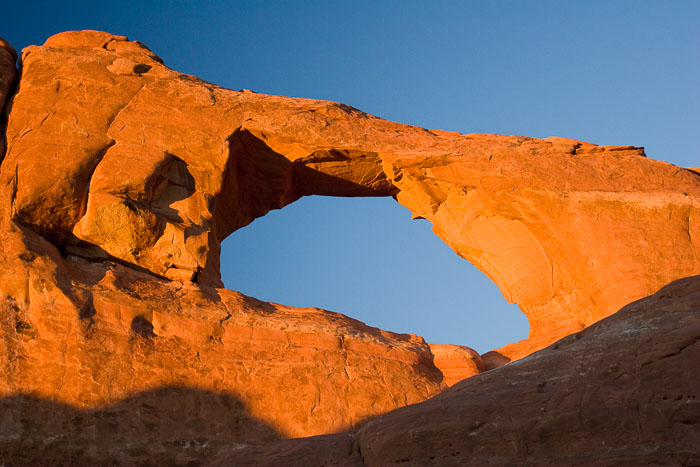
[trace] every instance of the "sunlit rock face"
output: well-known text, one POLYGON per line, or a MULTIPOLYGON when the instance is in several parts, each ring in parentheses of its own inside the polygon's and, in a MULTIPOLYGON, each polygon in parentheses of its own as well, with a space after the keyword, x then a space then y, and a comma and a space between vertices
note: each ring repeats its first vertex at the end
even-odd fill
MULTIPOLYGON (((87 31, 62 33, 21 52, 21 78, 15 87, 13 50, 0 42, 0 103, 5 102, 7 151, 0 166, 0 310, 0 396, 0 448, 20 461, 31 462, 33 453, 48 461, 73 463, 109 459, 128 464, 148 458, 166 462, 215 457, 230 463, 225 451, 287 438, 354 430, 372 417, 428 399, 459 381, 523 356, 590 325, 676 279, 700 273, 700 174, 644 157, 642 148, 601 146, 568 139, 450 133, 388 122, 342 104, 227 90, 169 69, 145 45, 106 33, 87 31), (220 287, 219 244, 226 236, 265 214, 311 194, 342 196, 392 196, 416 215, 431 221, 438 236, 497 283, 507 300, 519 304, 531 323, 531 338, 482 356, 465 347, 427 344, 421 337, 381 331, 336 313, 265 303, 220 287)), ((358 433, 325 439, 339 463, 358 456, 358 442, 376 465, 394 461, 371 422, 358 433)), ((527 402, 526 395, 503 386, 532 373, 486 373, 489 389, 527 402)), ((410 439, 403 415, 390 416, 401 426, 385 430, 410 439)), ((599 348, 616 350, 609 332, 599 348)), ((270 452, 245 450, 248 460, 270 452)), ((675 347, 675 333, 658 345, 675 347)), ((571 365, 560 368, 564 379, 576 369, 571 365)), ((315 443, 293 444, 297 454, 315 443)), ((438 449, 438 441, 413 448, 438 449)))
POLYGON ((218 258, 221 239, 269 211, 309 194, 348 196, 393 196, 416 215, 431 220, 436 234, 495 281, 508 301, 519 304, 530 320, 532 341, 500 351, 514 358, 587 326, 634 300, 649 294, 670 281, 700 271, 698 250, 700 179, 695 172, 645 158, 641 148, 597 146, 575 140, 453 133, 419 128, 385 121, 341 104, 226 90, 167 68, 147 47, 122 37, 96 32, 71 32, 51 37, 43 47, 29 47, 23 52, 21 86, 13 100, 7 135, 10 146, 0 171, 7 191, 3 200, 10 217, 32 228, 65 252, 93 259, 115 259, 164 277, 220 286, 218 258))
POLYGON ((14 83, 16 72, 15 64, 17 57, 15 50, 7 42, 0 38, 0 158, 4 156, 6 147, 5 136, 5 129, 7 116, 3 111, 6 101, 10 93, 11 88, 14 83))
MULTIPOLYGON (((139 409, 109 408, 123 400, 162 388, 186 388, 225 394, 237 402, 229 408, 217 398, 205 401, 189 415, 195 424, 205 422, 208 413, 223 409, 235 420, 207 437, 229 441, 249 442, 278 437, 295 437, 349 430, 364 418, 427 399, 447 386, 429 345, 421 337, 381 331, 339 314, 314 308, 295 308, 263 302, 226 289, 202 288, 190 282, 169 281, 110 262, 90 262, 72 255, 62 258, 54 246, 27 228, 7 223, 0 237, 5 250, 0 259, 2 305, 0 359, 0 395, 25 394, 81 409, 104 408, 126 418, 138 417, 139 409), (247 420, 256 420, 254 426, 265 425, 266 429, 246 429, 247 420)), ((13 423, 2 427, 19 436, 27 425, 19 414, 13 423)), ((451 375, 460 366, 452 364, 449 384, 479 372, 465 364, 462 377, 451 375)), ((172 425, 153 432, 153 439, 169 439, 177 430, 172 425)), ((51 418, 50 410, 24 414, 39 425, 44 417, 51 418)), ((174 417, 183 400, 153 418, 174 417)), ((136 428, 119 426, 118 433, 146 430, 141 419, 136 428)), ((68 418, 66 435, 82 429, 68 418)))
MULTIPOLYGON (((104 439, 167 446, 185 439, 203 439, 216 443, 260 443, 276 439, 331 433, 351 429, 366 418, 427 399, 455 382, 484 370, 480 355, 467 347, 453 346, 438 357, 421 337, 381 331, 339 314, 319 309, 300 309, 262 302, 212 285, 218 284, 218 239, 256 218, 301 196, 301 190, 325 186, 344 195, 393 194, 389 182, 368 180, 362 187, 290 163, 241 126, 245 118, 234 103, 248 95, 222 90, 165 68, 143 45, 101 32, 65 33, 23 52, 21 84, 9 102, 9 150, 0 167, 2 196, 0 308, 0 394, 4 398, 0 432, 5 448, 20 456, 41 446, 48 458, 70 439, 83 446, 104 439)), ((3 99, 9 93, 14 61, 11 57, 3 63, 3 99)), ((325 161, 353 152, 316 152, 308 161, 325 161)), ((360 166, 369 178, 381 173, 372 161, 360 166)))

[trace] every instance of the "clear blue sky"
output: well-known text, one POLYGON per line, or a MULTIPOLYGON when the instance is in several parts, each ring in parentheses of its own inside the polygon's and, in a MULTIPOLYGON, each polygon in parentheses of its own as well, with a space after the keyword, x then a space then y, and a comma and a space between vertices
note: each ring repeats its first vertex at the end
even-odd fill
MULTIPOLYGON (((17 48, 41 43, 53 33, 73 29, 99 29, 125 35, 148 45, 173 68, 232 89, 249 88, 259 92, 340 101, 384 118, 429 128, 542 137, 563 136, 597 143, 646 146, 648 156, 684 166, 700 166, 700 1, 498 1, 446 2, 404 1, 304 2, 287 1, 137 2, 12 2, 2 7, 0 34, 17 48)), ((300 306, 317 306, 335 310, 388 330, 421 334, 430 342, 464 344, 483 352, 527 336, 527 324, 517 308, 507 304, 493 284, 433 236, 427 221, 410 221, 409 213, 390 199, 331 199, 312 197, 272 213, 231 236, 224 244, 223 271, 227 286, 262 299, 300 306)))

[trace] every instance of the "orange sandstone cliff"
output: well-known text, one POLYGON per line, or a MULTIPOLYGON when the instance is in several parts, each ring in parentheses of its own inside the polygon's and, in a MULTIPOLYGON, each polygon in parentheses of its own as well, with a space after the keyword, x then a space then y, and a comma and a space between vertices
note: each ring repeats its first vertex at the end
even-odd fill
MULTIPOLYGON (((231 449, 263 463, 273 454, 244 446, 268 444, 278 439, 358 430, 357 434, 323 438, 328 453, 367 454, 375 466, 399 460, 375 432, 370 418, 433 397, 460 380, 527 355, 586 328, 677 279, 700 274, 700 174, 645 157, 642 148, 594 145, 576 140, 454 133, 391 123, 342 104, 227 90, 168 68, 145 45, 99 31, 64 32, 22 52, 17 80, 13 48, 0 41, 0 101, 6 149, 0 168, 0 308, 0 391, 5 409, 0 419, 0 447, 18 458, 40 446, 41 455, 71 461, 99 459, 102 452, 123 463, 142 462, 141 453, 197 457, 216 448, 220 462, 232 462, 231 449), (339 196, 392 196, 416 215, 430 220, 438 237, 493 279, 509 302, 518 303, 532 325, 529 339, 481 356, 467 347, 430 345, 419 337, 374 329, 337 313, 265 303, 222 288, 219 270, 220 243, 227 235, 269 212, 312 194, 339 196)), ((457 415, 465 404, 457 388, 484 385, 484 395, 509 378, 526 379, 532 363, 517 363, 475 377, 417 407, 441 405, 457 415)), ((397 420, 388 431, 403 439, 424 436, 408 433, 412 413, 406 409, 378 420, 397 420)), ((410 445, 424 454, 448 448, 430 440, 410 445)), ((594 346, 611 351, 615 332, 606 332, 594 346)), ((691 334, 697 323, 697 302, 689 301, 688 324, 691 334)), ((521 393, 511 387, 508 398, 528 400, 530 380, 521 393)), ((309 441, 280 447, 282 453, 305 451, 309 441)), ((562 366, 560 388, 575 383, 562 366)), ((427 457, 410 454, 409 462, 428 463, 427 457)), ((452 431, 457 420, 447 417, 443 428, 452 431)), ((697 344, 684 354, 697 362, 697 344)), ((579 343, 567 358, 587 350, 579 343)), ((419 423, 441 424, 433 415, 419 423)), ((690 394, 699 381, 687 380, 690 394)), ((477 462, 458 453, 459 462, 477 462)), ((550 361, 533 355, 526 362, 550 361)))

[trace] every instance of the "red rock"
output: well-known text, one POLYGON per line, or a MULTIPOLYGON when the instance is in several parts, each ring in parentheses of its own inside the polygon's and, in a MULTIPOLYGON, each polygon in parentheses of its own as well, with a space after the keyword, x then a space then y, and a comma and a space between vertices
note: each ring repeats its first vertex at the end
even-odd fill
POLYGON ((49 239, 63 251, 97 259, 113 258, 173 279, 220 286, 218 266, 219 243, 228 234, 270 211, 308 194, 347 196, 392 195, 415 213, 432 221, 435 233, 495 281, 508 301, 519 304, 531 323, 530 340, 498 350, 506 358, 515 359, 589 325, 671 281, 700 271, 698 205, 700 182, 694 172, 643 157, 642 148, 601 146, 563 138, 540 139, 427 130, 385 121, 338 103, 229 91, 170 70, 142 44, 99 32, 70 32, 51 37, 44 46, 25 49, 21 91, 15 96, 7 134, 11 145, 0 173, 9 185, 12 216, 49 239))
POLYGON ((431 352, 434 357, 434 365, 442 371, 444 383, 450 386, 462 380, 480 373, 486 370, 484 363, 480 355, 472 349, 462 346, 455 345, 429 344, 431 352))
POLYGON ((402 408, 368 421, 354 433, 273 443, 266 446, 245 448, 214 460, 210 465, 349 465, 366 466, 405 465, 409 466, 444 465, 695 465, 700 462, 700 395, 700 376, 694 369, 700 360, 700 275, 677 281, 650 297, 628 305, 612 316, 519 361, 465 380, 427 401, 402 408))
POLYGON ((4 157, 6 146, 5 137, 6 115, 4 110, 6 101, 13 85, 16 73, 15 63, 17 59, 17 54, 10 44, 0 37, 0 135, 0 160, 4 157))
MULTIPOLYGON (((218 396, 235 400, 229 416, 243 420, 228 430, 202 431, 202 436, 223 442, 256 443, 278 437, 295 437, 338 432, 353 427, 365 418, 429 398, 445 387, 443 375, 434 363, 430 348, 422 338, 379 330, 339 314, 314 308, 300 309, 262 302, 233 291, 203 287, 189 282, 166 281, 112 262, 90 262, 70 254, 66 259, 48 242, 30 230, 6 223, 1 235, 5 252, 0 258, 0 304, 2 308, 0 328, 0 369, 0 396, 26 395, 84 410, 101 408, 108 413, 120 413, 122 401, 148 399, 162 387, 212 393, 200 409, 209 413, 218 396), (246 429, 245 419, 258 428, 246 429)), ((162 429, 148 436, 161 441, 174 441, 169 434, 178 430, 165 420, 157 420, 162 429)), ((143 435, 144 426, 139 421, 136 428, 122 426, 116 431, 130 439, 143 435)), ((4 425, 4 436, 34 436, 31 429, 4 425)), ((67 422, 64 435, 72 437, 86 427, 67 422)), ((40 410, 32 417, 38 422, 51 414, 40 410)), ((123 416, 138 417, 132 410, 125 410, 123 416)))
MULTIPOLYGON (((648 388, 667 388, 674 377, 683 391, 698 382, 690 372, 638 365, 646 349, 675 348, 693 334, 695 313, 657 315, 633 305, 610 325, 581 330, 676 279, 700 273, 700 179, 696 172, 645 158, 642 148, 601 146, 560 138, 541 139, 428 130, 386 121, 338 103, 230 91, 169 69, 144 45, 105 32, 66 32, 23 51, 21 85, 13 97, 7 128, 7 153, 0 166, 0 338, 0 451, 18 463, 175 462, 210 459, 272 464, 293 458, 348 463, 362 460, 377 465, 408 459, 414 463, 455 459, 466 462, 530 459, 573 461, 687 459, 685 422, 675 426, 674 416, 696 406, 637 410, 651 421, 627 441, 620 433, 632 429, 626 411, 652 400, 629 375, 630 368, 651 379, 648 388), (219 244, 227 235, 266 213, 311 194, 342 196, 393 196, 416 215, 431 220, 436 234, 495 281, 508 301, 519 303, 531 323, 530 338, 479 357, 467 347, 427 345, 421 337, 384 332, 336 313, 265 303, 219 287, 219 244), (430 398, 460 379, 529 354, 570 333, 590 337, 532 357, 460 383, 432 400, 369 422, 372 417, 430 398), (594 431, 598 425, 613 431, 616 448, 610 451, 571 438, 594 431), (476 451, 463 421, 472 416, 479 422, 492 414, 498 424, 476 437, 484 442, 476 451), (622 358, 619 399, 604 371, 590 365, 622 358), (563 432, 537 431, 535 404, 552 404, 547 424, 563 432), (364 423, 356 436, 347 434, 275 444, 276 439, 350 431, 364 423), (658 436, 663 450, 643 458, 623 450, 647 450, 658 436), (571 415, 586 398, 594 398, 583 422, 571 415), (551 392, 537 390, 541 381, 566 389, 551 392), (662 328, 664 337, 645 333, 662 328)), ((15 71, 9 48, 0 46, 0 86, 15 71)), ((678 307, 696 306, 678 291, 678 307)))
POLYGON ((613 316, 518 362, 464 381, 426 402, 401 409, 369 422, 358 431, 357 436, 365 465, 388 465, 400 461, 405 465, 565 464, 592 465, 646 465, 675 464, 692 465, 700 462, 700 432, 697 428, 700 421, 700 375, 691 369, 700 361, 700 277, 696 276, 670 284, 651 297, 629 305, 613 316))
MULTIPOLYGON (((0 394, 10 400, 8 411, 17 421, 28 415, 39 427, 54 409, 62 414, 63 437, 78 438, 87 425, 71 424, 77 410, 105 409, 86 427, 102 434, 99 420, 115 416, 138 417, 138 400, 152 401, 161 389, 176 391, 173 406, 185 405, 202 390, 200 418, 221 411, 240 421, 229 425, 223 419, 199 434, 212 441, 244 443, 343 431, 371 416, 426 399, 447 386, 428 345, 420 337, 380 331, 336 313, 264 303, 231 291, 209 287, 201 264, 211 260, 210 239, 218 252, 218 229, 237 227, 270 210, 268 195, 280 188, 259 183, 290 172, 289 166, 263 165, 255 158, 276 157, 267 149, 255 154, 259 141, 247 132, 228 128, 219 114, 220 139, 203 131, 218 124, 212 118, 200 121, 200 130, 182 120, 161 121, 172 131, 187 127, 195 137, 164 135, 175 144, 156 150, 120 125, 134 124, 132 109, 148 91, 143 79, 160 89, 144 102, 172 115, 172 104, 162 98, 167 87, 181 82, 185 91, 202 90, 203 83, 164 68, 144 46, 100 32, 65 33, 49 39, 43 48, 31 47, 24 51, 22 88, 15 97, 9 131, 11 147, 2 165, 4 213, 0 230, 5 250, 0 265, 0 302, 4 308, 0 360, 13 363, 0 367, 0 394), (223 189, 241 191, 242 197, 223 200, 218 193, 223 189), (204 158, 195 161, 187 154, 199 144, 204 158), (206 143, 222 154, 207 159, 206 143), (161 279, 151 273, 162 274, 179 281, 161 279), (24 405, 39 407, 22 413, 24 405), (201 284, 190 282, 196 272, 201 284), (59 405, 38 403, 36 397, 59 405)), ((166 412, 162 419, 153 414, 155 427, 118 425, 113 436, 134 441, 151 430, 150 442, 172 443, 179 428, 166 412)), ((4 425, 4 436, 40 437, 42 432, 19 422, 4 425)), ((188 94, 182 110, 191 117, 202 117, 188 94)), ((163 130, 153 109, 154 127, 155 132, 163 130)), ((455 362, 450 362, 450 374, 461 371, 455 362)))

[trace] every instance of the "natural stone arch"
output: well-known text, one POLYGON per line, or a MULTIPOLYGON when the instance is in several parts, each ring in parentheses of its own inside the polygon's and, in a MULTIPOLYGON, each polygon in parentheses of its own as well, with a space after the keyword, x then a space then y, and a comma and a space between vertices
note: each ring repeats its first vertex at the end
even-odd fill
POLYGON ((371 326, 403 333, 419 333, 427 342, 465 345, 481 353, 527 338, 529 327, 526 317, 516 305, 507 303, 495 283, 469 262, 460 257, 432 232, 432 225, 426 220, 413 220, 408 210, 389 197, 348 198, 323 196, 307 196, 279 210, 273 211, 234 232, 221 243, 221 275, 225 286, 262 300, 298 307, 314 306, 338 312, 371 326))
POLYGON ((3 183, 3 214, 36 230, 66 252, 96 259, 114 259, 168 278, 218 286, 218 245, 226 235, 269 211, 309 194, 345 196, 393 196, 416 215, 431 220, 437 235, 496 282, 508 301, 520 304, 531 324, 531 343, 501 351, 514 358, 586 326, 675 279, 695 274, 700 270, 698 250, 700 181, 697 173, 645 158, 642 148, 601 146, 562 138, 534 138, 442 132, 389 122, 341 104, 226 90, 169 69, 143 45, 103 32, 62 33, 49 39, 44 46, 24 49, 22 86, 12 99, 7 131, 8 151, 0 170, 3 183))

